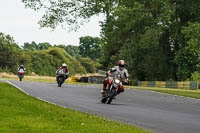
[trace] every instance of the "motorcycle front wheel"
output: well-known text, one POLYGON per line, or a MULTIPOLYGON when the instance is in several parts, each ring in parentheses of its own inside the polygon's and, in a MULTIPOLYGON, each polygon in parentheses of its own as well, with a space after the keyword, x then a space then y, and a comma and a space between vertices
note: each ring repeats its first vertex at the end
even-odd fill
POLYGON ((106 102, 108 98, 109 97, 103 97, 101 101, 102 103, 106 103, 106 102))
POLYGON ((64 78, 62 77, 60 77, 58 81, 58 87, 61 87, 64 81, 64 78))
POLYGON ((112 101, 114 97, 115 95, 116 97, 116 92, 117 94, 116 89, 112 88, 109 98, 107 104, 110 104, 112 101))

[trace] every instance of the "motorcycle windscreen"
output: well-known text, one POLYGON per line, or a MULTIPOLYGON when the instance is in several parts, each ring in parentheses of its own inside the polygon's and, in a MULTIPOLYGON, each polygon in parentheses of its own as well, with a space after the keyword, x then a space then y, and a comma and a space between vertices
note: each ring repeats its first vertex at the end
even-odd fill
POLYGON ((64 69, 60 69, 58 72, 59 75, 64 75, 65 73, 64 69))

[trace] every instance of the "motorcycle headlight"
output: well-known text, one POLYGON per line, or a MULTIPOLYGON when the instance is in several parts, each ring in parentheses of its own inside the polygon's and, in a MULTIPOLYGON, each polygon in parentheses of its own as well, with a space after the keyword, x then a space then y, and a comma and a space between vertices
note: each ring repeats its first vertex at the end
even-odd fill
POLYGON ((115 79, 115 83, 119 84, 120 82, 120 80, 119 79, 115 79))

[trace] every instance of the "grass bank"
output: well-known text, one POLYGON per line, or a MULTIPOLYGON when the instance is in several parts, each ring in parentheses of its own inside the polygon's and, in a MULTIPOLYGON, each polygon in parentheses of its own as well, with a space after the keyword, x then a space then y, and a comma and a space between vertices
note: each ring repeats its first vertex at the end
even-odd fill
POLYGON ((139 128, 121 123, 108 120, 104 119, 100 117, 71 110, 72 109, 67 109, 54 105, 38 100, 30 96, 26 95, 14 87, 4 82, 0 82, 0 128, 0 132, 7 133, 36 133, 40 132, 55 133, 109 133, 149 133, 149 131, 145 131, 139 128))
MULTIPOLYGON (((56 83, 56 77, 43 76, 33 75, 25 75, 23 79, 25 81, 30 81, 41 82, 45 82, 56 83)), ((3 72, 1 73, 0 74, 0 79, 13 80, 19 80, 18 76, 13 74, 10 74, 3 72)), ((69 79, 65 82, 70 82, 70 79, 69 79)))
POLYGON ((146 87, 130 86, 125 87, 127 88, 131 88, 143 90, 147 90, 159 92, 170 94, 182 96, 189 97, 193 98, 200 99, 200 90, 189 90, 181 89, 165 88, 150 87, 146 87))

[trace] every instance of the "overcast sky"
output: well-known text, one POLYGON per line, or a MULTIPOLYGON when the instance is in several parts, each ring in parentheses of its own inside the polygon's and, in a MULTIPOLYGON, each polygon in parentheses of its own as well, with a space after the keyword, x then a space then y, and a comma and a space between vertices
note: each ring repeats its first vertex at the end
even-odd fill
POLYGON ((14 39, 17 44, 22 45, 26 42, 30 42, 34 41, 37 43, 44 42, 48 42, 53 45, 56 44, 69 44, 78 46, 79 44, 79 38, 83 36, 90 35, 88 36, 99 37, 100 35, 100 31, 99 20, 100 20, 98 17, 94 18, 88 23, 83 26, 82 25, 78 32, 68 32, 68 30, 65 30, 58 27, 55 31, 46 28, 40 29, 40 26, 37 24, 40 18, 41 18, 41 14, 30 9, 25 9, 24 4, 20 1, 22 0, 0 0, 0 32, 11 35, 14 39))

